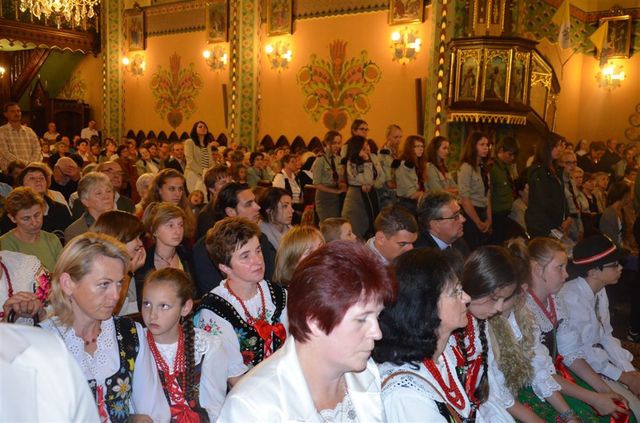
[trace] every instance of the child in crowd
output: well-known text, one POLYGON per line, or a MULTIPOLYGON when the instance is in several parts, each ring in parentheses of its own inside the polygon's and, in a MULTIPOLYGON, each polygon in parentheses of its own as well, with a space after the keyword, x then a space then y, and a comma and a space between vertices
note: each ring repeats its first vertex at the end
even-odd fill
POLYGON ((195 190, 190 193, 188 198, 192 211, 195 216, 200 212, 204 205, 204 193, 200 190, 195 190))
POLYGON ((194 329, 192 318, 193 296, 196 290, 188 275, 179 269, 166 268, 149 273, 144 284, 142 302, 142 316, 147 327, 146 338, 158 372, 166 398, 170 403, 172 421, 183 422, 212 422, 216 420, 225 397, 227 388, 227 381, 230 376, 240 376, 229 374, 228 359, 219 337, 199 329, 194 329))
POLYGON ((351 224, 348 219, 339 217, 340 218, 327 218, 320 223, 320 230, 324 238, 326 243, 336 240, 344 240, 353 241, 357 240, 357 236, 353 233, 351 224))

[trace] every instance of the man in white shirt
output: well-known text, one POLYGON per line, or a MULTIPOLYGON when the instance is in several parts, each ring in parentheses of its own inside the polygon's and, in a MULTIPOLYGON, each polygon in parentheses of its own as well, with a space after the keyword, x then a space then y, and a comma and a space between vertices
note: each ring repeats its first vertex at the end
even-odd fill
POLYGON ((418 222, 420 226, 420 236, 415 245, 416 247, 428 247, 437 248, 441 250, 452 248, 456 250, 464 257, 469 256, 469 248, 462 238, 463 236, 463 224, 466 220, 462 213, 462 210, 455 196, 449 192, 441 191, 435 191, 422 196, 418 203, 417 210, 418 222))
POLYGON ((4 105, 3 110, 4 115, 8 123, 0 127, 0 169, 6 171, 9 163, 15 160, 22 160, 28 163, 42 161, 41 147, 37 137, 32 129, 22 124, 21 119, 21 110, 19 105, 14 102, 9 102, 4 105))
POLYGON ((405 252, 413 249, 414 243, 418 237, 418 226, 416 220, 410 212, 401 206, 396 205, 394 206, 388 206, 381 210, 374 223, 375 235, 367 241, 366 246, 375 253, 381 260, 386 265, 405 252))
POLYGON ((80 134, 81 138, 81 139, 85 139, 90 140, 93 136, 99 137, 99 132, 96 128, 96 121, 91 119, 88 123, 88 127, 82 129, 80 134))

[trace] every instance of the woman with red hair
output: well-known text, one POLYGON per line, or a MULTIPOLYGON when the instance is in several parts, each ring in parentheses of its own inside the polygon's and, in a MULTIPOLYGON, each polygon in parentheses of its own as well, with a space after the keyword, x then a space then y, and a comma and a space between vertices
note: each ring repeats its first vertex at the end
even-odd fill
POLYGON ((370 357, 375 341, 382 338, 377 318, 385 305, 395 299, 396 283, 390 270, 383 266, 365 246, 347 241, 336 241, 329 247, 323 246, 304 259, 294 272, 289 289, 289 336, 282 348, 243 377, 226 399, 218 422, 251 421, 350 421, 383 422, 384 416, 380 394, 380 382, 378 370, 370 357))

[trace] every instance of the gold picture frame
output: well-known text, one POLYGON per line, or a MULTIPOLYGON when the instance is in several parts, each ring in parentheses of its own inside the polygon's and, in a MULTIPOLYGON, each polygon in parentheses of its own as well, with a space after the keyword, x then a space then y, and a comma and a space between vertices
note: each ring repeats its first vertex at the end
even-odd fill
POLYGON ((389 24, 393 25, 417 22, 423 22, 424 16, 424 0, 389 0, 389 24))
POLYGON ((225 0, 211 0, 206 3, 206 13, 205 17, 206 33, 206 39, 208 43, 227 42, 228 40, 229 16, 229 3, 225 0))
MULTIPOLYGON (((618 16, 614 16, 601 18, 598 25, 602 25, 606 22, 608 22, 608 28, 606 36, 606 47, 604 52, 608 58, 628 58, 630 53, 632 25, 631 27, 632 20, 630 15, 622 15, 618 16)), ((595 53, 599 59, 603 52, 600 51, 595 53)))
POLYGON ((125 22, 127 46, 129 52, 146 50, 146 43, 145 30, 146 32, 145 23, 144 10, 140 8, 132 9, 125 12, 125 22))
POLYGON ((267 0, 267 36, 273 36, 293 34, 293 0, 267 0))

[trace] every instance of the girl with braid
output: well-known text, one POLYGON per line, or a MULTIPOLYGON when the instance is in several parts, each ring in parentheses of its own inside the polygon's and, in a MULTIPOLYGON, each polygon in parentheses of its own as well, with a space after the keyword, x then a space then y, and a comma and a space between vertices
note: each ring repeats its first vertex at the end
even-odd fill
POLYGON ((462 377, 466 392, 478 414, 477 418, 483 421, 500 422, 514 422, 513 416, 522 422, 543 422, 533 412, 515 401, 506 384, 504 375, 497 366, 492 347, 492 341, 489 336, 487 320, 502 311, 504 302, 515 294, 517 286, 514 268, 510 254, 503 247, 485 246, 479 248, 471 254, 464 266, 462 281, 463 290, 472 298, 468 307, 467 324, 463 332, 458 335, 458 343, 463 354, 462 377))
POLYGON ((219 337, 199 329, 194 329, 192 311, 195 287, 186 273, 178 269, 165 268, 151 272, 145 280, 142 298, 142 316, 146 325, 147 342, 155 363, 171 413, 171 422, 211 422, 216 421, 226 394, 228 374, 228 359, 219 337))

